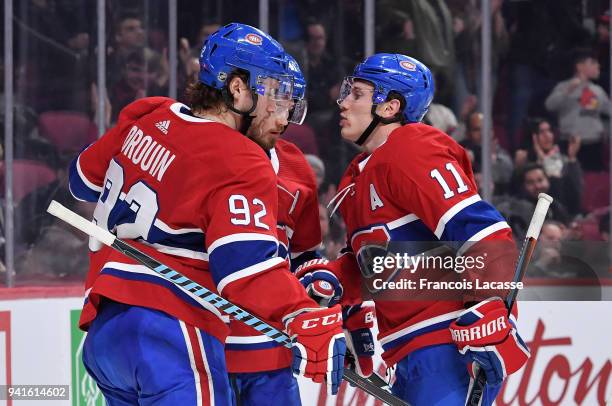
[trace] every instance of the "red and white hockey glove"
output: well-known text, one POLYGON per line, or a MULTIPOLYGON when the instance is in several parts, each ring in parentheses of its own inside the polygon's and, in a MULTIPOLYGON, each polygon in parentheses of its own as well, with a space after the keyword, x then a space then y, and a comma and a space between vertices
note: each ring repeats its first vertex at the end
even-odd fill
POLYGON ((285 320, 286 330, 293 343, 292 349, 293 355, 292 369, 294 374, 301 375, 319 383, 326 382, 329 394, 335 395, 342 380, 346 347, 345 338, 342 329, 342 315, 340 305, 331 308, 311 309, 304 309, 296 315, 289 315, 285 320))
POLYGON ((363 307, 359 306, 348 306, 343 309, 344 323, 344 328, 348 352, 352 353, 353 359, 349 360, 350 357, 346 357, 345 366, 352 361, 354 362, 354 369, 361 377, 368 378, 373 372, 373 357, 375 352, 374 339, 371 330, 374 324, 374 308, 370 306, 363 307))
POLYGON ((491 298, 476 305, 464 311, 450 326, 451 335, 458 348, 460 353, 466 356, 468 363, 468 370, 471 376, 475 377, 474 362, 485 370, 487 382, 493 384, 500 384, 506 376, 519 370, 526 362, 530 355, 529 349, 519 335, 516 329, 516 325, 508 317, 508 311, 503 301, 499 298, 491 298))
POLYGON ((325 259, 313 259, 304 263, 296 268, 295 275, 299 280, 306 290, 308 295, 320 305, 324 307, 330 307, 336 305, 341 300, 343 292, 342 285, 334 273, 333 268, 336 262, 325 259))

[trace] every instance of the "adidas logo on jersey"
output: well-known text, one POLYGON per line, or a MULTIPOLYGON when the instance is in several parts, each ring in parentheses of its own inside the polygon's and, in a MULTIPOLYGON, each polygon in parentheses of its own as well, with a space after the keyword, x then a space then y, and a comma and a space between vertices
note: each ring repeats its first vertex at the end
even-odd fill
POLYGON ((167 135, 170 123, 170 120, 164 120, 166 121, 161 121, 155 124, 156 127, 163 133, 167 135))

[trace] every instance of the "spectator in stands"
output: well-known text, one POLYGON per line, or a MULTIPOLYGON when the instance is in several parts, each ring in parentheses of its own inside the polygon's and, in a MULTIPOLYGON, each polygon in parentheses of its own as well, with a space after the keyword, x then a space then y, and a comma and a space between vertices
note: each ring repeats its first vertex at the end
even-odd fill
MULTIPOLYGON (((453 17, 453 26, 455 50, 456 54, 454 100, 451 108, 459 115, 466 98, 472 95, 482 99, 481 67, 482 62, 481 37, 482 18, 479 2, 460 0, 446 0, 453 17)), ((497 87, 497 76, 502 58, 508 48, 509 42, 509 37, 502 11, 503 0, 491 0, 492 38, 492 45, 491 50, 492 54, 491 67, 492 80, 491 87, 493 96, 497 87)))
POLYGON ((306 51, 304 63, 299 65, 304 68, 304 74, 308 84, 308 93, 307 91, 309 117, 306 119, 310 121, 316 116, 317 122, 311 123, 315 130, 320 127, 320 123, 327 121, 331 116, 331 112, 334 108, 338 94, 340 81, 343 75, 340 64, 327 50, 327 30, 321 22, 314 20, 310 20, 306 26, 307 39, 306 40, 306 51))
POLYGON ((305 157, 315 174, 317 187, 320 193, 321 187, 325 179, 325 165, 323 161, 317 156, 312 154, 306 154, 305 157))
MULTIPOLYGON (((503 194, 508 188, 512 176, 513 168, 513 162, 508 152, 498 145, 497 141, 493 135, 491 146, 492 173, 493 181, 498 194, 503 194)), ((482 168, 481 159, 482 143, 481 134, 483 119, 483 114, 479 112, 470 113, 467 123, 465 138, 461 144, 468 152, 473 163, 478 168, 482 168)))
POLYGON ((413 57, 427 65, 435 76, 436 84, 436 102, 451 106, 454 83, 455 54, 452 16, 444 0, 415 0, 411 1, 397 0, 378 0, 376 4, 376 19, 379 23, 376 36, 377 41, 376 48, 378 52, 402 53, 413 57))
MULTIPOLYGON (((82 233, 58 218, 51 218, 41 229, 38 237, 28 249, 16 258, 16 267, 19 271, 17 277, 21 280, 35 281, 37 283, 47 279, 59 279, 77 281, 81 281, 85 275, 84 270, 88 269, 89 257, 87 253, 88 238, 84 238, 82 233)), ((66 206, 86 218, 92 218, 95 204, 87 202, 79 202, 67 195, 67 199, 58 199, 66 206)))
POLYGON ((602 87, 592 82, 600 76, 600 67, 595 55, 591 50, 579 49, 575 51, 574 66, 574 76, 557 84, 546 100, 545 105, 549 111, 557 113, 562 143, 567 144, 572 136, 580 138, 581 147, 577 157, 585 170, 599 171, 604 170, 603 141, 604 126, 601 115, 609 115, 610 100, 602 87))
POLYGON ((458 126, 457 118, 451 109, 441 104, 436 103, 432 103, 429 107, 428 111, 424 119, 425 122, 453 137, 456 140, 454 133, 458 126))
POLYGON ((581 199, 583 184, 583 179, 581 166, 577 159, 577 155, 580 148, 580 138, 573 136, 568 140, 567 155, 562 153, 559 146, 555 141, 555 137, 550 124, 545 118, 534 118, 529 121, 528 132, 530 142, 526 142, 526 148, 517 150, 515 154, 515 170, 520 170, 529 162, 534 162, 542 165, 551 183, 551 192, 555 193, 568 210, 570 215, 577 215, 581 210, 581 199))
POLYGON ((193 54, 198 55, 200 53, 205 40, 212 34, 218 30, 222 26, 217 22, 208 22, 203 24, 200 28, 198 32, 197 38, 196 38, 192 48, 193 54))
POLYGON ((558 221, 564 225, 568 224, 571 218, 566 208, 559 200, 555 193, 551 193, 550 181, 542 165, 535 163, 531 163, 524 166, 521 175, 522 195, 523 199, 531 202, 534 209, 539 193, 544 193, 551 194, 554 200, 549 209, 547 219, 558 221))
POLYGON ((190 83, 197 80, 200 68, 199 59, 199 55, 205 40, 213 33, 217 31, 222 26, 218 23, 214 22, 206 23, 201 26, 195 39, 191 44, 188 38, 179 38, 178 57, 179 63, 177 79, 179 89, 183 89, 190 83))
MULTIPOLYGON (((146 46, 146 38, 142 18, 135 13, 125 13, 119 17, 114 26, 113 44, 108 53, 107 62, 107 85, 109 89, 113 89, 118 81, 124 78, 125 71, 124 70, 126 66, 135 53, 142 53, 143 59, 158 66, 165 66, 161 55, 150 48, 146 46)), ((168 73, 160 72, 160 76, 168 73)), ((148 91, 146 95, 152 95, 148 91)))
POLYGON ((15 70, 18 75, 15 88, 21 102, 33 108, 38 113, 51 110, 75 110, 90 114, 88 101, 90 86, 92 79, 89 54, 91 26, 86 19, 85 5, 77 13, 72 12, 74 7, 73 2, 43 1, 19 2, 19 7, 15 7, 14 23, 15 37, 15 70))
POLYGON ((126 105, 139 98, 147 96, 153 96, 166 95, 169 76, 167 66, 163 63, 163 59, 158 58, 154 55, 145 51, 143 48, 135 51, 128 55, 119 80, 111 89, 111 101, 113 112, 112 116, 115 123, 119 113, 126 105))
POLYGON ((588 44, 591 40, 591 35, 583 26, 581 19, 582 3, 574 0, 540 0, 536 1, 505 1, 503 5, 504 16, 510 35, 510 45, 506 62, 509 72, 507 83, 509 95, 506 134, 511 142, 509 147, 513 150, 519 146, 520 127, 528 115, 541 115, 545 114, 544 101, 557 81, 572 73, 567 68, 569 57, 567 51, 588 44))

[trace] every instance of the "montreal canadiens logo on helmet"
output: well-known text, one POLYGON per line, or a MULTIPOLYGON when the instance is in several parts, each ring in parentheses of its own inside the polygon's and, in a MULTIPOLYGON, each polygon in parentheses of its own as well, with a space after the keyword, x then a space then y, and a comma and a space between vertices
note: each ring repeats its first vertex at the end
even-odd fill
POLYGON ((259 35, 252 33, 251 33, 245 36, 246 41, 254 45, 261 45, 263 40, 262 39, 259 35))
POLYGON ((405 69, 411 71, 416 71, 416 65, 409 61, 405 60, 400 62, 400 66, 405 69))

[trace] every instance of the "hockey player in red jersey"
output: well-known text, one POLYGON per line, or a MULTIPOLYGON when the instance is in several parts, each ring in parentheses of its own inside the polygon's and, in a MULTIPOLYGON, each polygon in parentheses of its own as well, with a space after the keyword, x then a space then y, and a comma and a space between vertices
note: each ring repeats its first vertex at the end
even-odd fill
MULTIPOLYGON (((297 64, 286 72, 294 78, 293 99, 291 109, 280 109, 275 112, 273 120, 269 120, 259 131, 252 131, 247 134, 268 156, 266 160, 272 167, 277 177, 278 213, 276 229, 279 243, 278 256, 290 262, 292 256, 297 262, 303 257, 309 259, 316 255, 316 250, 321 242, 321 234, 318 218, 318 202, 316 185, 313 173, 300 150, 293 144, 279 138, 289 123, 301 124, 306 112, 305 83, 297 64)), ((291 370, 291 351, 272 340, 259 334, 249 327, 238 321, 230 320, 231 333, 226 340, 226 358, 230 381, 238 405, 285 405, 289 406, 301 404, 298 384, 291 370)), ((296 63, 289 55, 290 64, 296 63)))
MULTIPOLYGON (((264 152, 243 134, 260 131, 281 111, 290 107, 293 79, 285 73, 288 60, 281 46, 264 32, 244 24, 228 24, 209 37, 201 52, 199 82, 189 90, 190 108, 169 98, 145 98, 132 103, 121 112, 117 125, 73 160, 70 176, 70 190, 77 199, 97 202, 93 221, 192 279, 286 331, 294 341, 292 370, 318 382, 326 382, 331 393, 336 393, 341 379, 345 347, 340 308, 320 309, 289 271, 287 262, 278 256, 277 219, 278 196, 274 171, 264 152)), ((92 241, 91 267, 86 282, 86 296, 79 326, 89 332, 83 350, 83 362, 110 405, 227 405, 232 403, 223 347, 230 321, 216 309, 119 253, 92 241)))
MULTIPOLYGON (((305 97, 306 83, 297 63, 289 54, 288 74, 294 77, 293 104, 290 110, 279 110, 275 120, 270 122, 259 131, 248 133, 249 137, 263 149, 269 157, 277 177, 278 199, 278 219, 277 228, 279 244, 279 256, 288 260, 293 270, 308 261, 319 257, 317 250, 321 243, 317 190, 315 176, 304 155, 296 145, 279 137, 285 130, 289 122, 298 125, 302 123, 306 112, 305 97)), ((298 384, 291 370, 291 352, 274 342, 254 333, 252 329, 239 322, 231 320, 231 332, 226 341, 226 357, 230 380, 238 404, 245 406, 252 405, 262 406, 275 405, 297 406, 301 404, 298 384)), ((365 322, 360 323, 360 316, 365 316, 369 309, 354 308, 343 314, 348 337, 362 332, 365 322)), ((372 338, 369 330, 361 342, 369 338, 373 347, 372 338)), ((371 328, 371 316, 368 324, 371 328)))
MULTIPOLYGON (((429 69, 417 60, 400 54, 376 54, 364 60, 343 83, 339 97, 341 135, 361 146, 364 151, 351 162, 338 187, 339 193, 331 204, 340 211, 347 227, 347 248, 345 254, 333 262, 305 267, 298 275, 308 284, 314 284, 323 279, 343 291, 343 303, 358 303, 362 298, 360 280, 372 279, 372 247, 385 250, 392 245, 410 247, 413 242, 450 241, 459 254, 482 251, 487 243, 505 247, 506 257, 516 253, 509 226, 497 211, 478 195, 470 163, 465 151, 447 135, 432 127, 420 123, 433 97, 434 83, 429 69)), ((384 359, 388 366, 396 365, 396 380, 392 392, 413 405, 460 405, 465 403, 475 370, 483 367, 488 381, 482 404, 492 404, 504 378, 519 369, 529 357, 529 351, 517 332, 515 316, 510 318, 501 299, 497 297, 474 299, 479 296, 468 290, 467 295, 450 300, 409 300, 413 292, 407 291, 402 302, 382 295, 374 297, 384 359)), ((502 255, 492 255, 484 261, 485 272, 512 277, 514 264, 502 255)))

